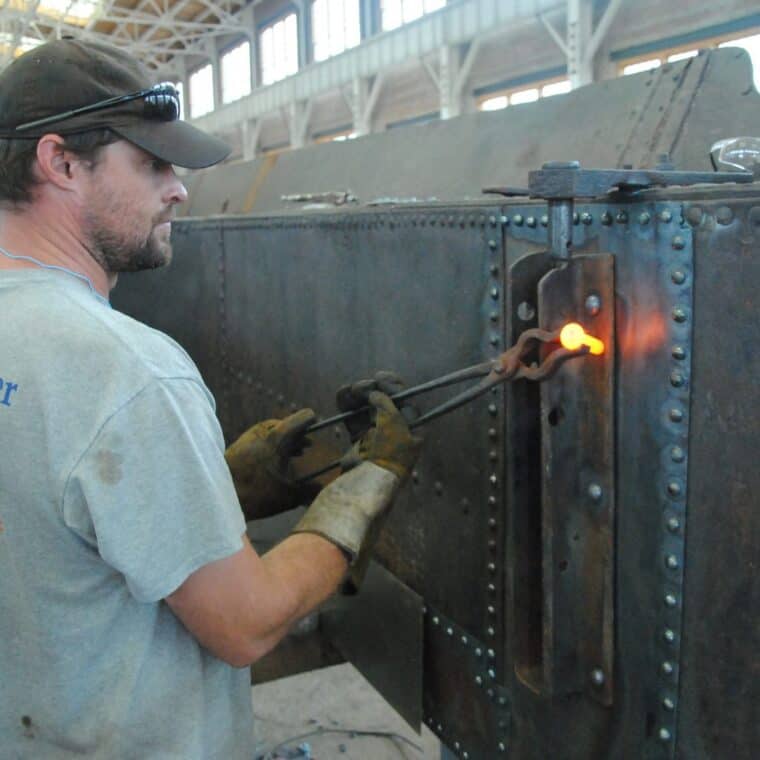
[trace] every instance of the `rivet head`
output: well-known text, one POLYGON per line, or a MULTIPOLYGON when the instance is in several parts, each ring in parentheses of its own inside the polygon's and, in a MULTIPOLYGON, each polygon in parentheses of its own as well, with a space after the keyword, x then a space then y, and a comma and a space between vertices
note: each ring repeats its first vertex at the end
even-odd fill
POLYGON ((497 498, 493 495, 488 497, 488 504, 491 506, 496 506, 497 504, 497 498))
POLYGON ((492 239, 488 240, 488 245, 489 249, 494 250, 497 248, 497 244, 496 240, 492 239))
POLYGON ((687 209, 686 214, 686 218, 689 224, 693 226, 697 226, 702 223, 703 215, 703 211, 701 207, 696 206, 692 206, 687 209))
POLYGON ((582 223, 587 226, 592 224, 593 220, 593 215, 588 212, 582 212, 580 218, 582 223))
POLYGON ((493 528, 497 527, 497 520, 492 517, 488 519, 488 527, 493 528))
POLYGON ((675 236, 672 241, 672 247, 676 250, 681 250, 685 248, 685 239, 681 236, 675 236))
POLYGON ((580 220, 580 216, 578 212, 574 212, 572 216, 572 222, 574 225, 578 225, 580 220))
POLYGON ((447 635, 452 636, 453 636, 453 629, 452 627, 448 627, 446 630, 447 635))
POLYGON ((591 675, 591 680, 594 685, 598 687, 602 686, 605 681, 605 676, 603 670, 597 668, 592 670, 591 675))
POLYGON ((671 739, 671 734, 669 730, 665 728, 660 728, 658 735, 660 740, 664 742, 669 742, 671 739))
POLYGON ((498 433, 496 429, 494 428, 489 428, 488 433, 488 437, 493 440, 497 438, 498 437, 498 433))
POLYGON ((497 613, 496 612, 495 608, 491 605, 490 605, 487 607, 487 611, 489 615, 494 615, 497 613))
POLYGON ((463 759, 463 760, 467 760, 469 759, 469 755, 467 751, 464 751, 462 755, 463 759))
POLYGON ((670 532, 675 533, 680 529, 680 522, 677 517, 672 517, 667 520, 667 527, 670 532))
POLYGON ((627 212, 623 211, 619 211, 616 216, 615 219, 617 223, 623 224, 628 222, 628 216, 627 212))
POLYGON ((496 217, 497 216, 491 215, 489 218, 489 222, 492 227, 496 226, 498 221, 496 217))
POLYGON ((588 315, 593 316, 597 316, 601 309, 601 301, 600 297, 596 294, 590 294, 585 301, 585 309, 588 315))
POLYGON ((663 635, 664 640, 668 643, 674 643, 676 638, 674 630, 668 628, 664 630, 663 635))
POLYGON ((639 215, 638 220, 641 225, 646 225, 650 222, 651 218, 650 214, 647 212, 643 212, 639 215))
POLYGON ((433 616, 432 621, 434 625, 438 625, 440 621, 438 616, 433 616))
POLYGON ((490 404, 488 407, 488 411, 491 416, 495 416, 498 412, 498 407, 494 404, 490 404))
POLYGON ((499 292, 498 288, 492 288, 490 292, 490 295, 493 300, 498 300, 499 296, 499 292))
POLYGON ((670 481, 667 485, 667 489, 668 495, 674 498, 680 496, 682 491, 681 484, 677 481, 670 481))
POLYGON ((548 226, 548 215, 545 214, 540 217, 540 222, 541 226, 546 227, 548 226))
POLYGON ((677 388, 682 387, 685 383, 685 378, 683 374, 679 371, 673 371, 670 375, 670 382, 672 386, 677 388))
POLYGON ((674 446, 671 450, 671 457, 672 461, 679 463, 683 462, 685 458, 685 453, 683 449, 679 446, 674 446))
POLYGON ((664 675, 670 675, 674 672, 674 668, 672 663, 668 661, 662 662, 661 669, 664 675))
POLYGON ((686 275, 684 271, 680 270, 673 270, 671 273, 671 279, 674 284, 680 285, 684 283, 686 279, 686 275))
POLYGON ((495 629, 490 626, 486 628, 486 633, 489 638, 493 638, 495 635, 495 629))
POLYGON ((496 565, 493 563, 488 563, 487 567, 488 571, 492 574, 496 572, 496 565))
POLYGON ((482 649, 478 647, 478 648, 475 649, 475 656, 477 657, 481 657, 482 655, 482 649))
POLYGON ((667 710, 672 712, 675 708, 675 704, 673 700, 669 697, 665 697, 662 701, 663 707, 667 710))
POLYGON ((672 357, 677 360, 684 360, 686 356, 686 352, 683 346, 677 345, 673 347, 671 353, 672 357))
POLYGON ((487 591, 492 594, 496 592, 496 587, 493 583, 489 583, 488 585, 487 583, 487 591))
POLYGON ((494 276, 498 275, 499 271, 499 269, 498 265, 494 264, 492 264, 489 268, 490 273, 494 276))
POLYGON ((665 562, 667 568, 675 570, 679 568, 680 564, 678 559, 675 555, 671 554, 666 557, 665 562))
POLYGON ((493 322, 498 322, 500 317, 500 314, 496 311, 492 311, 490 314, 490 320, 493 322))
POLYGON ((501 224, 505 226, 509 226, 510 222, 510 220, 509 216, 503 215, 500 218, 501 224))
POLYGON ((683 307, 678 306, 673 308, 672 312, 672 316, 675 321, 679 323, 683 323, 687 321, 688 315, 686 311, 683 307))
POLYGON ((491 679, 495 679, 496 677, 495 670, 491 668, 492 669, 488 669, 487 673, 488 675, 491 679))
POLYGON ((729 207, 725 206, 717 209, 716 214, 716 219, 719 224, 724 225, 730 224, 733 220, 734 216, 732 209, 729 207))
POLYGON ((487 656, 491 659, 495 659, 495 651, 492 649, 488 649, 487 652, 487 656))
POLYGON ((604 211, 606 212, 603 212, 601 217, 601 221, 603 225, 608 226, 612 224, 612 216, 609 211, 604 211))
POLYGON ((601 486, 596 483, 591 483, 588 487, 587 492, 590 498, 594 501, 599 501, 603 494, 603 490, 601 486))
POLYGON ((494 474, 492 474, 489 478, 489 482, 494 486, 498 484, 498 477, 494 474))
POLYGON ((460 744, 458 741, 455 741, 454 744, 455 749, 458 750, 459 750, 461 745, 460 744))
POLYGON ((481 685, 482 685, 483 681, 482 677, 479 675, 478 674, 475 678, 475 680, 476 684, 481 685))
POLYGON ((537 224, 537 219, 533 216, 528 216, 525 221, 526 225, 531 228, 535 228, 537 224))
POLYGON ((660 221, 664 223, 668 223, 672 221, 672 212, 666 209, 662 211, 659 216, 660 221))
POLYGON ((499 752, 503 753, 506 752, 506 746, 504 742, 499 742, 498 744, 498 748, 499 752))
POLYGON ((518 226, 522 226, 524 222, 524 217, 520 214, 515 214, 512 219, 514 225, 518 226))
POLYGON ((500 341, 499 336, 494 334, 490 337, 489 341, 490 345, 494 346, 498 345, 500 341))
POLYGON ((670 420, 677 423, 683 421, 684 414, 682 410, 675 407, 669 410, 669 416, 670 420))
POLYGON ((671 594, 666 594, 664 598, 664 602, 667 607, 672 608, 676 607, 677 603, 677 599, 675 595, 671 594))

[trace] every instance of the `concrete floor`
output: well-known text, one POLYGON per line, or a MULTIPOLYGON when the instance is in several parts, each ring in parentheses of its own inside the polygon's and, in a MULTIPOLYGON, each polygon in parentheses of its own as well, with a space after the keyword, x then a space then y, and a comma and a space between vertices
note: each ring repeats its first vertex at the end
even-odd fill
POLYGON ((253 758, 269 760, 296 757, 318 760, 439 760, 441 751, 440 741, 424 726, 419 737, 384 700, 351 664, 343 664, 254 686, 252 692, 256 737, 253 758), (399 736, 394 737, 358 735, 362 731, 390 732, 399 736), (309 745, 310 754, 293 754, 303 741, 309 745))

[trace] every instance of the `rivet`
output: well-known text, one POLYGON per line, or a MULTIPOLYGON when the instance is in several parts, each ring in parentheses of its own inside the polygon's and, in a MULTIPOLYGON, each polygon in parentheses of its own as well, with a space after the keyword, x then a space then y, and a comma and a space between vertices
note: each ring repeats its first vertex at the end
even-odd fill
POLYGON ((603 495, 603 491, 601 486, 596 483, 591 483, 588 487, 587 492, 590 498, 594 501, 599 501, 603 495))
POLYGON ((670 481, 667 486, 667 491, 670 496, 674 498, 680 496, 681 492, 681 485, 676 481, 670 481))
POLYGON ((441 482, 437 481, 434 484, 434 489, 436 493, 440 495, 441 494, 443 490, 443 486, 441 482))
POLYGON ((492 449, 489 453, 489 460, 493 462, 498 461, 499 456, 497 451, 493 450, 492 449))
POLYGON ((496 611, 494 607, 490 605, 487 607, 487 611, 489 615, 495 615, 496 613, 496 611))
POLYGON ((675 708, 675 704, 673 700, 669 697, 665 697, 662 701, 663 707, 667 710, 672 712, 675 708))
POLYGON ((574 225, 578 225, 580 220, 580 216, 578 212, 574 212, 572 216, 572 222, 574 225))
POLYGON ((628 216, 627 212, 623 211, 619 211, 616 216, 615 219, 617 223, 623 224, 628 222, 628 216))
POLYGON ((678 408, 672 408, 669 412, 669 417, 671 421, 676 422, 681 422, 684 416, 682 410, 678 408))
POLYGON ((498 288, 492 288, 490 292, 491 298, 494 300, 498 300, 499 296, 499 292, 498 288))
POLYGON ((488 411, 490 415, 494 416, 498 413, 498 409, 496 405, 491 403, 488 407, 488 411))
POLYGON ((585 225, 591 225, 593 221, 593 215, 588 212, 582 212, 581 215, 581 222, 585 225))
POLYGON ((510 224, 510 220, 509 216, 503 215, 500 218, 501 224, 507 226, 510 224))
POLYGON ((499 312, 493 310, 490 314, 490 320, 493 322, 498 322, 500 316, 499 312))
POLYGON ((673 630, 668 628, 664 630, 663 635, 664 640, 669 643, 674 643, 676 638, 675 634, 673 630))
POLYGON ((496 217, 497 216, 491 215, 489 218, 489 222, 492 227, 494 227, 497 225, 498 221, 496 217))
POLYGON ((491 528, 496 528, 497 526, 497 520, 492 517, 488 519, 488 526, 491 528))
POLYGON ((672 348, 671 354, 674 359, 679 360, 683 360, 686 356, 686 351, 681 345, 677 345, 672 348))
POLYGON ((513 223, 517 226, 522 226, 524 221, 523 215, 519 214, 515 214, 512 219, 513 223))
POLYGON ((641 225, 647 225, 650 221, 651 217, 649 213, 647 212, 643 212, 639 215, 638 220, 641 225))
POLYGON ((600 297, 596 294, 591 294, 586 298, 585 303, 585 307, 586 311, 590 316, 594 316, 598 315, 601 309, 601 301, 600 297))
POLYGON ((685 248, 685 239, 681 236, 675 236, 672 241, 672 247, 677 250, 681 250, 685 248))
POLYGON ((439 623, 439 618, 438 616, 434 616, 432 619, 433 624, 437 626, 439 623))
POLYGON ((668 742, 671 738, 671 734, 669 730, 665 728, 661 728, 658 735, 661 741, 668 742))
MULTIPOLYGON (((506 697, 502 696, 501 696, 498 701, 499 705, 504 706, 508 703, 506 697)), ((501 721, 499 723, 499 727, 502 728, 506 728, 506 723, 505 723, 501 721)))
POLYGON ((441 723, 438 723, 437 726, 437 731, 440 733, 444 732, 443 731, 443 727, 441 723))
POLYGON ((475 649, 475 656, 479 658, 480 657, 482 656, 482 649, 478 647, 478 648, 475 649))
POLYGON ((498 744, 498 748, 499 752, 506 752, 506 746, 504 742, 499 742, 498 744))
POLYGON ((487 673, 488 675, 491 679, 495 679, 496 677, 495 670, 493 669, 488 669, 487 673))
POLYGON ((668 223, 672 221, 672 214, 668 209, 661 211, 660 216, 659 214, 660 221, 665 222, 663 223, 668 223))
POLYGON ((594 685, 598 687, 603 685, 605 681, 605 676, 603 670, 596 668, 591 671, 591 680, 594 685))
POLYGON ((412 478, 413 482, 417 483, 419 480, 419 474, 417 470, 413 470, 412 473, 412 478))
POLYGON ((685 457, 685 453, 683 449, 679 446, 674 446, 671 450, 671 457, 672 461, 679 463, 684 461, 685 457))
POLYGON ((487 568, 490 573, 494 574, 496 571, 496 567, 495 563, 488 563, 487 568))
POLYGON ((497 247, 497 243, 494 239, 490 239, 488 242, 488 246, 491 250, 495 250, 497 247))
POLYGON ((492 649, 488 649, 487 652, 487 656, 491 659, 495 659, 496 655, 495 656, 495 651, 492 649))
POLYGON ((528 216, 525 221, 526 226, 530 227, 531 228, 535 228, 537 225, 537 221, 535 217, 533 216, 528 216))
POLYGON ((732 209, 729 207, 724 206, 717 209, 716 214, 716 219, 718 223, 722 225, 726 225, 730 224, 733 220, 734 216, 732 209))
POLYGON ((489 428, 488 433, 488 437, 493 440, 497 438, 498 436, 497 430, 494 428, 489 428))
POLYGON ((464 751, 462 756, 463 758, 463 760, 467 760, 469 759, 469 755, 467 751, 464 751))
POLYGON ((685 382, 685 377, 680 371, 674 370, 670 375, 670 382, 673 387, 682 387, 685 382))
POLYGON ((496 591, 496 587, 493 583, 489 583, 487 586, 487 591, 490 593, 495 593, 496 591))
POLYGON ((494 334, 490 337, 489 341, 490 345, 495 346, 499 344, 499 336, 494 334))
POLYGON ((479 675, 478 674, 475 678, 475 680, 476 684, 481 685, 482 685, 483 681, 482 677, 479 675))
POLYGON ((493 495, 488 497, 488 504, 491 506, 495 506, 497 503, 497 498, 493 495))
POLYGON ((486 633, 488 637, 493 638, 495 635, 495 630, 494 628, 489 626, 486 630, 486 633))
POLYGON ((678 559, 675 555, 671 554, 666 557, 665 562, 666 566, 670 569, 674 570, 678 568, 680 564, 678 559))
POLYGON ((671 273, 671 279, 674 284, 680 285, 684 283, 686 279, 686 274, 681 270, 673 270, 671 273))
POLYGON ((468 640, 466 636, 463 635, 461 638, 461 641, 463 645, 467 645, 468 644, 468 640))
POLYGON ((662 662, 661 669, 664 675, 672 675, 674 671, 674 668, 672 663, 668 661, 662 662))
POLYGON ((460 743, 457 741, 455 741, 454 746, 456 750, 459 750, 460 748, 460 743))
POLYGON ((496 549, 497 544, 495 539, 489 539, 488 542, 488 548, 492 550, 492 551, 496 549))
POLYGON ((692 206, 687 209, 686 218, 689 224, 693 226, 699 225, 702 221, 703 215, 703 211, 700 207, 696 206, 692 206))
POLYGON ((675 595, 671 594, 666 594, 664 598, 664 602, 667 607, 672 608, 676 607, 677 603, 677 599, 675 595))
POLYGON ((545 214, 540 217, 540 222, 541 226, 546 227, 548 226, 548 215, 545 214))
POLYGON ((495 694, 493 689, 492 688, 488 688, 486 692, 489 698, 492 699, 494 698, 495 694))
POLYGON ((680 521, 675 517, 670 517, 667 522, 667 527, 670 532, 675 533, 680 529, 680 521))
POLYGON ((452 627, 448 627, 446 630, 447 635, 452 636, 453 636, 453 629, 452 627))
POLYGON ((601 221, 603 225, 608 226, 612 224, 612 216, 609 211, 604 211, 606 212, 603 212, 601 217, 601 221))
POLYGON ((498 484, 498 479, 496 475, 492 474, 489 478, 489 482, 494 486, 498 484))
POLYGON ((494 276, 498 275, 499 271, 499 269, 498 265, 494 264, 492 264, 489 268, 490 273, 494 276))

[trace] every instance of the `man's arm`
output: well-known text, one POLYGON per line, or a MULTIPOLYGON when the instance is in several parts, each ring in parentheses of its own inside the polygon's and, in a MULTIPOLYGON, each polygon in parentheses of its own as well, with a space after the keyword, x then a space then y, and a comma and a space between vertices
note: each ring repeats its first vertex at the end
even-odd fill
POLYGON ((272 649, 287 632, 290 626, 324 601, 335 591, 346 572, 348 561, 346 554, 334 544, 320 536, 309 533, 292 535, 263 556, 259 557, 244 534, 242 550, 229 557, 206 565, 190 575, 178 589, 166 598, 166 602, 192 635, 216 656, 236 667, 244 667, 254 662, 272 649))

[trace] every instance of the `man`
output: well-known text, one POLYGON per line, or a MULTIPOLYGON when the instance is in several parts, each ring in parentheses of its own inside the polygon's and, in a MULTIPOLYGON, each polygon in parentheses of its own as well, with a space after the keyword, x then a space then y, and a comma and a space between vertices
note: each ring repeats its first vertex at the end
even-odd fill
POLYGON ((249 518, 296 506, 315 491, 293 481, 288 459, 305 445, 304 432, 315 416, 308 410, 255 426, 225 452, 211 397, 189 357, 170 338, 110 309, 108 295, 120 272, 161 266, 169 262, 172 208, 187 197, 172 164, 198 169, 224 159, 226 145, 178 120, 178 104, 171 88, 153 87, 145 71, 129 57, 108 47, 65 40, 44 45, 15 60, 0 76, 0 521, 0 758, 249 758, 252 723, 247 666, 273 647, 293 623, 333 593, 351 565, 365 562, 371 539, 416 458, 419 444, 388 397, 364 385, 350 403, 372 403, 375 422, 363 428, 353 454, 360 463, 323 488, 289 538, 260 558, 247 540, 241 502, 249 518))

